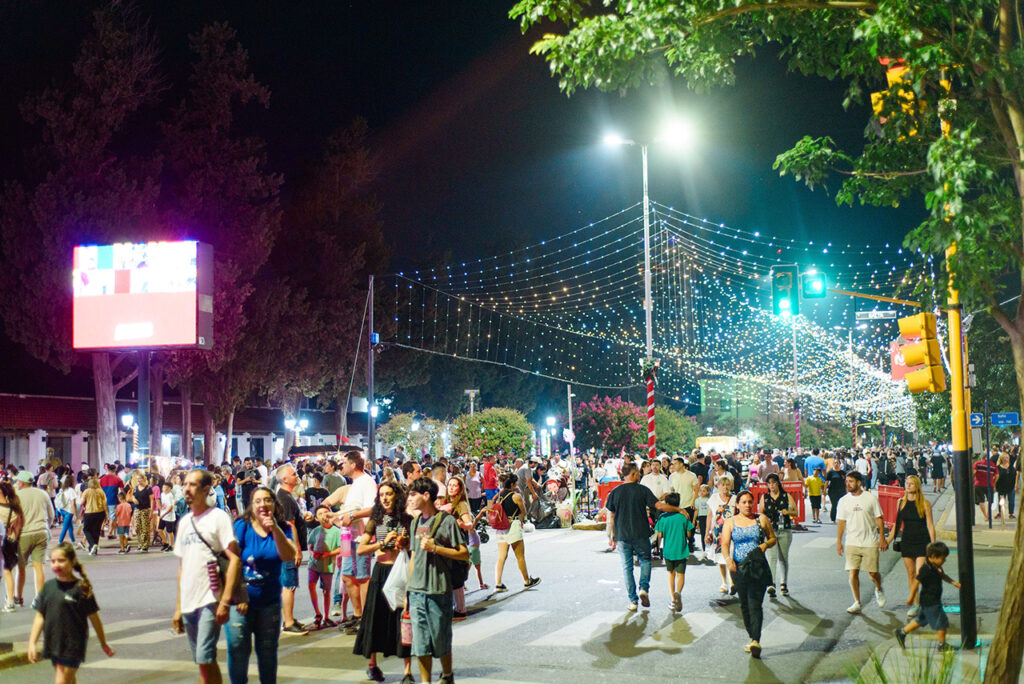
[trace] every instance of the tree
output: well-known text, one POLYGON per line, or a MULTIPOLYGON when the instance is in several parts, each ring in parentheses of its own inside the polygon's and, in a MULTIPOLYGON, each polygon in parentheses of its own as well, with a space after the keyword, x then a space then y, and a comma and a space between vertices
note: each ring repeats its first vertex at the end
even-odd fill
MULTIPOLYGON (((865 104, 871 91, 878 92, 865 146, 858 152, 840 151, 830 137, 804 138, 776 159, 776 167, 813 187, 843 177, 836 196, 838 202, 892 206, 913 195, 924 196, 928 217, 908 235, 906 244, 938 259, 941 282, 933 284, 923 268, 915 286, 924 300, 941 300, 951 278, 969 309, 984 307, 1008 335, 1014 359, 1018 405, 1024 412, 1024 296, 1008 311, 1001 302, 1006 293, 1024 294, 1024 79, 1019 78, 1024 60, 1024 27, 1016 5, 1009 0, 950 3, 939 0, 877 2, 873 0, 780 1, 738 0, 724 5, 716 0, 697 0, 687 3, 612 1, 596 12, 586 0, 521 0, 509 13, 526 29, 548 19, 568 28, 564 35, 545 34, 532 50, 544 55, 563 89, 570 93, 578 87, 617 90, 657 80, 670 72, 697 90, 733 83, 736 60, 770 43, 781 44, 780 57, 793 70, 848 83, 845 105, 865 104), (879 60, 891 68, 893 87, 888 87, 879 60), (946 263, 942 257, 951 244, 958 247, 946 263)), ((1024 531, 1018 529, 1005 598, 985 675, 994 681, 1012 681, 1019 675, 1024 642, 1024 595, 1016 589, 1024 584, 1024 531)))
POLYGON ((607 396, 603 398, 594 397, 590 402, 582 402, 574 407, 574 427, 576 434, 576 446, 584 450, 593 448, 602 450, 608 453, 617 453, 623 450, 634 452, 642 451, 647 444, 646 413, 644 408, 625 401, 618 397, 613 398, 607 396))
POLYGON ((0 298, 0 306, 8 334, 38 358, 67 373, 72 363, 92 364, 96 399, 99 461, 111 462, 117 458, 118 421, 114 401, 117 391, 135 377, 127 354, 118 355, 112 363, 108 352, 77 356, 72 348, 72 303, 68 279, 73 245, 85 243, 107 244, 138 238, 160 224, 156 203, 159 190, 160 158, 123 152, 127 128, 143 107, 152 103, 164 87, 157 69, 158 55, 153 37, 135 12, 116 1, 93 13, 93 27, 73 65, 72 76, 27 98, 21 106, 23 117, 41 131, 41 142, 33 149, 24 179, 7 183, 0 201, 0 245, 4 266, 0 271, 0 290, 17 295, 0 298))
MULTIPOLYGON (((241 133, 238 118, 241 110, 252 102, 268 107, 270 92, 249 73, 247 53, 238 42, 234 30, 224 24, 214 24, 189 37, 194 57, 189 90, 162 127, 169 162, 164 201, 168 224, 186 236, 212 244, 215 254, 214 345, 212 350, 178 352, 169 357, 167 370, 170 383, 183 387, 183 409, 187 410, 185 397, 194 395, 203 400, 205 459, 208 464, 215 448, 216 424, 227 420, 256 384, 253 374, 245 372, 244 357, 238 357, 238 348, 246 324, 245 305, 254 288, 253 279, 267 259, 280 224, 278 199, 281 177, 268 171, 264 140, 241 133), (222 376, 218 373, 233 359, 243 361, 222 376)), ((190 435, 183 435, 183 444, 187 445, 190 435)))
POLYGON ((409 458, 417 458, 426 450, 433 451, 436 443, 440 441, 442 426, 438 421, 419 417, 411 413, 399 413, 394 415, 383 425, 377 429, 377 436, 386 444, 392 447, 403 446, 409 458))
POLYGON ((521 412, 506 408, 489 408, 475 413, 472 417, 464 414, 453 420, 452 441, 452 449, 455 454, 475 458, 502 453, 508 454, 515 453, 521 455, 528 453, 532 445, 531 435, 533 428, 521 412))
POLYGON ((655 421, 657 437, 657 445, 659 452, 666 452, 671 453, 687 451, 694 448, 699 429, 696 422, 693 418, 673 409, 663 406, 655 406, 655 421))

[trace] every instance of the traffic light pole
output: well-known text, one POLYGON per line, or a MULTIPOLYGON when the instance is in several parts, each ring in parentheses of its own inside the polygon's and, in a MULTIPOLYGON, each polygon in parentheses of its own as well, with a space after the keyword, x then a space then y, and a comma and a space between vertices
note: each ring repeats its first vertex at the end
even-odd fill
POLYGON ((946 250, 947 268, 949 275, 949 289, 947 302, 949 331, 949 363, 951 375, 952 438, 955 475, 954 479, 959 580, 961 584, 960 595, 962 648, 972 649, 977 646, 977 628, 972 516, 973 509, 971 488, 972 482, 970 453, 968 447, 967 434, 968 430, 964 399, 964 379, 963 375, 961 306, 951 266, 958 247, 954 243, 946 250))

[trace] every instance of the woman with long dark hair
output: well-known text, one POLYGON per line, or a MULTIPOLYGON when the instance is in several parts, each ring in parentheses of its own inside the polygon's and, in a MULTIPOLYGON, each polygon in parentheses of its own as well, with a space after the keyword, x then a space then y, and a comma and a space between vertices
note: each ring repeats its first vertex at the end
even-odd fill
POLYGON ((766 589, 772 580, 764 556, 765 551, 776 544, 776 539, 770 522, 765 515, 757 515, 754 511, 753 495, 748 490, 742 490, 736 498, 736 514, 726 521, 722 533, 722 547, 738 591, 744 626, 751 640, 745 650, 755 658, 760 658, 761 648, 759 643, 763 622, 763 602, 766 589), (750 556, 756 549, 760 559, 750 556))
POLYGON ((253 490, 248 507, 234 525, 249 600, 248 604, 232 606, 226 630, 228 671, 232 684, 245 684, 251 652, 255 645, 260 684, 272 684, 276 681, 279 639, 281 631, 281 569, 284 561, 294 561, 299 553, 296 541, 290 538, 290 527, 282 528, 282 516, 276 496, 269 488, 261 486, 253 490))
POLYGON ((373 567, 353 652, 368 659, 367 677, 373 681, 384 681, 384 676, 378 665, 377 656, 401 656, 404 661, 403 684, 412 683, 410 648, 401 644, 401 619, 402 609, 392 610, 383 594, 383 589, 399 552, 408 547, 408 538, 405 533, 412 521, 406 510, 406 496, 402 487, 396 483, 383 482, 378 486, 376 499, 356 550, 359 555, 374 554, 376 561, 373 567))
POLYGON ((502 575, 510 545, 516 557, 518 566, 523 579, 525 589, 531 589, 540 583, 541 579, 529 575, 525 558, 525 550, 522 525, 526 515, 525 504, 520 494, 514 490, 518 481, 514 473, 508 473, 501 478, 502 488, 496 497, 489 502, 488 507, 501 506, 510 523, 508 530, 497 530, 498 554, 495 577, 495 593, 507 592, 507 588, 502 582, 502 575))
POLYGON ((0 480, 0 519, 3 523, 5 528, 5 537, 1 540, 3 559, 3 576, 6 592, 6 598, 4 612, 9 613, 15 611, 14 592, 14 582, 13 569, 17 566, 18 552, 18 541, 24 520, 23 512, 18 498, 11 482, 7 480, 0 480))

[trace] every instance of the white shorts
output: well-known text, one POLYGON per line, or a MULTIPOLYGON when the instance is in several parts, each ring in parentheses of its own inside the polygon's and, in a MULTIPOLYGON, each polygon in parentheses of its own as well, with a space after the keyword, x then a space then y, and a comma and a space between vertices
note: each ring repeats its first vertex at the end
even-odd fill
POLYGON ((496 539, 498 543, 512 544, 523 540, 523 533, 521 519, 515 518, 510 521, 511 523, 508 530, 497 532, 496 539))

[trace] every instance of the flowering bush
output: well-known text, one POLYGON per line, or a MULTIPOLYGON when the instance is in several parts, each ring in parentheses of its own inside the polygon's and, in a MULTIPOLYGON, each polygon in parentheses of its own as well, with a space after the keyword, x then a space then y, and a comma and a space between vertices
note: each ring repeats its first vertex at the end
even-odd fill
POLYGON ((623 449, 634 452, 643 450, 647 444, 646 413, 644 408, 618 398, 607 397, 602 398, 594 397, 590 402, 583 402, 574 407, 574 427, 576 434, 576 445, 582 449, 598 448, 610 453, 617 453, 623 449))
POLYGON ((452 434, 452 450, 455 455, 479 458, 485 455, 496 455, 500 452, 507 454, 514 452, 521 455, 528 453, 532 445, 531 433, 533 429, 523 413, 509 408, 488 408, 476 413, 471 417, 465 413, 454 420, 452 434))

